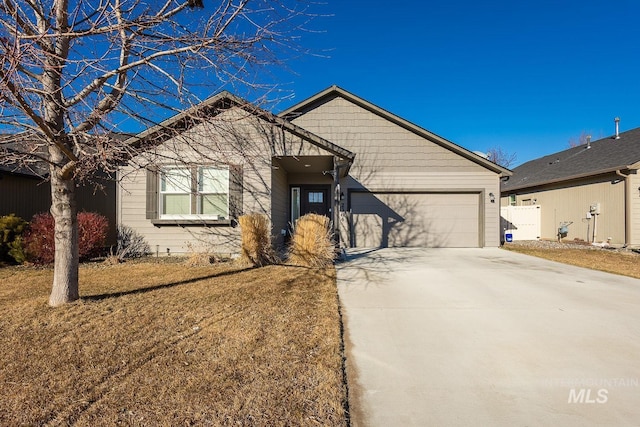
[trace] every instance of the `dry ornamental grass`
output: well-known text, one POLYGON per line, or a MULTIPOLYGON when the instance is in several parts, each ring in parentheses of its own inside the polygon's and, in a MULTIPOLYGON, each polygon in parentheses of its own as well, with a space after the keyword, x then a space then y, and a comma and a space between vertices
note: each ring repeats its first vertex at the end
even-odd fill
POLYGON ((332 264, 335 258, 336 251, 329 226, 329 218, 323 215, 311 214, 307 214, 297 220, 291 244, 289 258, 289 263, 296 265, 314 267, 326 267, 332 264))
POLYGON ((252 266, 261 266, 274 263, 275 259, 275 255, 272 249, 271 240, 271 231, 269 221, 266 215, 258 214, 248 214, 240 217, 238 221, 241 228, 241 253, 240 262, 252 266))
POLYGON ((312 270, 294 267, 272 266, 256 269, 242 269, 229 264, 190 268, 182 264, 133 263, 81 267, 82 301, 53 310, 46 305, 52 274, 50 269, 0 268, 0 331, 0 384, 2 388, 0 403, 0 425, 116 425, 346 425, 344 406, 346 393, 343 379, 339 314, 334 269, 312 270))

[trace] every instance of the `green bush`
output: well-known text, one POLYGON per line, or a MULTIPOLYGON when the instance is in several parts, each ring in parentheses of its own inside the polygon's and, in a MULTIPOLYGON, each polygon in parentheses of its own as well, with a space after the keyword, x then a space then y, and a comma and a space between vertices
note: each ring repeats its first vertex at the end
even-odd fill
POLYGON ((21 235, 26 228, 28 223, 14 214, 4 216, 0 217, 0 262, 23 262, 25 258, 21 257, 22 261, 19 260, 22 251, 21 240, 21 235))
POLYGON ((26 252, 25 254, 23 242, 23 238, 21 235, 16 237, 14 241, 9 244, 10 249, 8 253, 10 257, 12 257, 17 264, 23 264, 27 259, 26 252))

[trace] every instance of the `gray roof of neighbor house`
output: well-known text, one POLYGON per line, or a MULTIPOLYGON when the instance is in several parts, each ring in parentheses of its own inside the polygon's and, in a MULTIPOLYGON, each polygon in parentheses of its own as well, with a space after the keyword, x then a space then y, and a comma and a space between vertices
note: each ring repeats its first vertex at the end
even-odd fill
POLYGON ((588 145, 582 145, 532 160, 513 169, 513 174, 508 181, 502 183, 501 191, 506 192, 597 175, 620 170, 636 169, 640 167, 640 127, 619 134, 619 140, 612 136, 592 142, 588 145))
MULTIPOLYGON (((5 161, 0 161, 0 172, 3 172, 15 175, 20 175, 35 178, 48 179, 49 169, 47 162, 43 159, 46 155, 39 157, 27 158, 22 162, 9 160, 5 161)), ((18 157, 24 150, 23 141, 34 141, 36 137, 25 132, 16 134, 4 134, 0 135, 0 156, 16 154, 18 157)), ((122 141, 131 137, 123 133, 109 132, 108 137, 122 141)), ((0 160, 7 160, 1 157, 0 160)), ((38 155, 38 152, 33 153, 38 155)))
POLYGON ((511 171, 485 158, 413 123, 353 94, 338 86, 334 85, 289 108, 279 113, 278 116, 288 120, 292 120, 301 115, 337 97, 345 99, 383 118, 421 137, 431 141, 451 151, 503 176, 507 176, 511 175, 511 171))
POLYGON ((44 178, 49 174, 49 169, 46 163, 35 158, 22 161, 13 160, 13 156, 18 154, 20 145, 22 141, 32 141, 34 138, 25 132, 12 134, 0 134, 0 173, 4 173, 25 176, 33 178, 44 178))

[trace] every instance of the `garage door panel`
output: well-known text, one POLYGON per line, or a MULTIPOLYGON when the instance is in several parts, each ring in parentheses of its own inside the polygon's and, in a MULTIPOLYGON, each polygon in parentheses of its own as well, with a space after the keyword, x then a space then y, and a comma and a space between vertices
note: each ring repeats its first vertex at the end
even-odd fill
POLYGON ((352 245, 356 247, 479 247, 479 193, 352 193, 351 198, 351 211, 352 245))

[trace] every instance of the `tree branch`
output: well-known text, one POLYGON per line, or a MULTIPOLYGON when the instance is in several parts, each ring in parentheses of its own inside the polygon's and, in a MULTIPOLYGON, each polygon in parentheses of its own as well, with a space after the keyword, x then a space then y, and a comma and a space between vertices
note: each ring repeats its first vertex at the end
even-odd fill
POLYGON ((55 145, 71 160, 77 160, 76 156, 63 144, 59 141, 57 139, 52 131, 43 118, 36 113, 31 107, 22 95, 13 82, 9 80, 5 74, 4 70, 0 70, 0 81, 4 81, 4 84, 18 103, 20 108, 38 127, 46 136, 49 141, 55 145))
MULTIPOLYGON (((71 133, 85 132, 91 129, 100 121, 103 116, 114 109, 120 101, 125 91, 127 79, 127 71, 122 71, 117 74, 117 80, 111 91, 100 101, 90 114, 87 120, 75 127, 71 133)), ((119 34, 121 45, 119 63, 121 68, 127 67, 130 51, 130 40, 126 33, 124 25, 120 25, 120 29, 119 34)), ((122 13, 120 0, 116 0, 116 3, 114 7, 117 19, 120 24, 124 24, 124 19, 122 13)))

